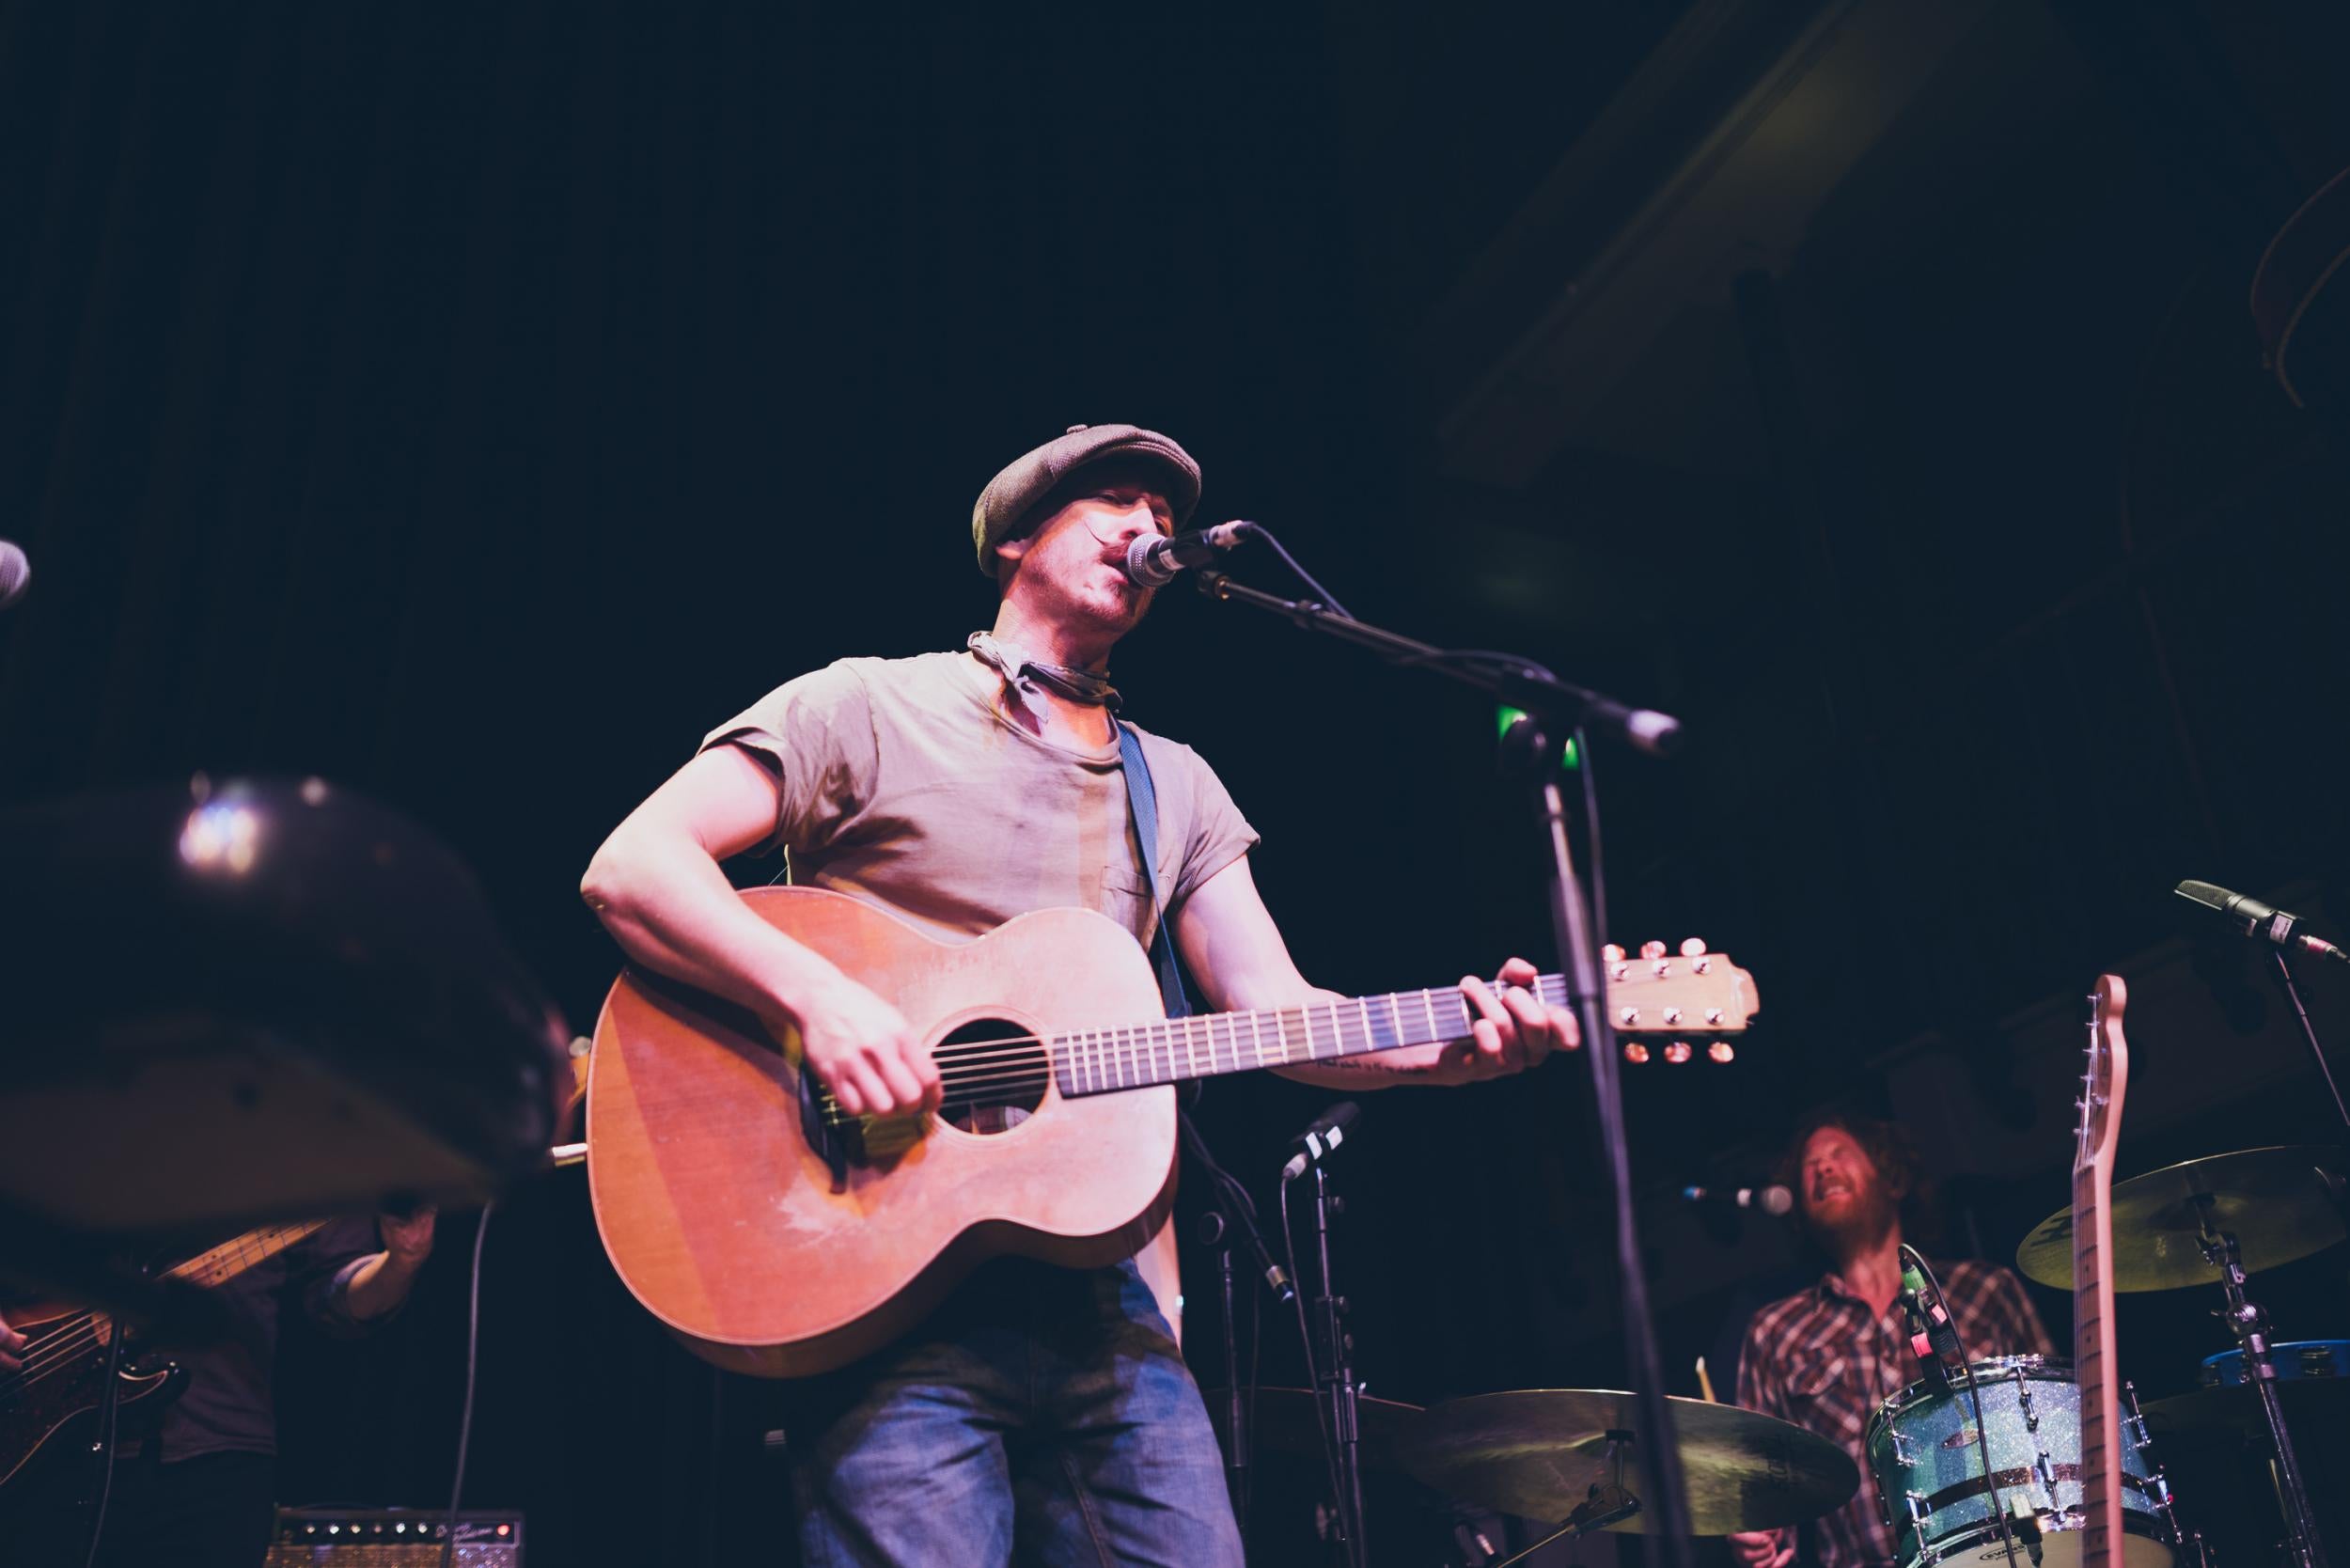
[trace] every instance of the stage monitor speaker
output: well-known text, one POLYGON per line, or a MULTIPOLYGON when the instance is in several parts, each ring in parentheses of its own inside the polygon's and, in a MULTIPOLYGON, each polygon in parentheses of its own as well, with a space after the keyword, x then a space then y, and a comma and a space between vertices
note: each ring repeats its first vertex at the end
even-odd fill
MULTIPOLYGON (((390 1509, 280 1508, 274 1536, 264 1568, 440 1568, 447 1518, 442 1511, 390 1509)), ((524 1517, 520 1512, 467 1511, 459 1514, 454 1559, 457 1568, 523 1568, 524 1517)))

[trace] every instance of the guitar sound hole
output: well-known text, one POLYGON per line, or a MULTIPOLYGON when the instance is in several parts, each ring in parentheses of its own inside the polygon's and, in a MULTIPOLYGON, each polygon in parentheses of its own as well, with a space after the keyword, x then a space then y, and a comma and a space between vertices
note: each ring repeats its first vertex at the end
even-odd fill
POLYGON ((1042 1043, 1026 1029, 995 1018, 969 1022, 948 1034, 932 1052, 943 1080, 944 1101, 939 1116, 941 1121, 966 1132, 984 1135, 1007 1131, 1026 1120, 1040 1105, 1050 1078, 1051 1061, 1042 1043))

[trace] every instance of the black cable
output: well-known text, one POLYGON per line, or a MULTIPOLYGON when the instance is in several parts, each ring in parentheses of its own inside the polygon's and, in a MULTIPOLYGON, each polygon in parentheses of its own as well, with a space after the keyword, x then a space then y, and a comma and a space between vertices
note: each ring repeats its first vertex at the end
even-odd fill
POLYGON ((494 1204, 485 1203, 480 1214, 472 1255, 466 1373, 451 1492, 444 1526, 442 1568, 452 1568, 457 1539, 462 1495, 467 1461, 477 1379, 479 1317, 479 1291, 484 1241, 494 1204))
POLYGON ((1898 1249, 1917 1265, 1950 1321, 1952 1338, 1957 1344, 1974 1420, 1976 1443, 1983 1467, 1987 1497, 1998 1528, 2006 1560, 2013 1566, 2016 1549, 1988 1450, 1986 1433, 1973 1361, 1967 1356, 1959 1330, 1955 1312, 1950 1309, 1949 1301, 1931 1264, 1921 1252, 1905 1242, 1898 1249))
POLYGON ((1292 556, 1270 529, 1259 525, 1252 525, 1255 536, 1262 538, 1275 551, 1293 573, 1319 596, 1324 606, 1339 617, 1350 620, 1357 619, 1348 610, 1292 556))
POLYGON ((94 1568, 99 1553, 115 1469, 118 1421, 121 1366, 124 1353, 125 1326, 119 1317, 112 1319, 101 1403, 98 1443, 101 1450, 100 1483, 86 1544, 84 1568, 94 1568))

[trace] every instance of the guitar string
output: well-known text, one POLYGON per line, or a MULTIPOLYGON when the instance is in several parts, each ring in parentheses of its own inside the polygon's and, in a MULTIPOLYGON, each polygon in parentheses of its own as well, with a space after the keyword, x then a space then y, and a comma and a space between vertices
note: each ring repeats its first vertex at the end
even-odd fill
MULTIPOLYGON (((1145 1021, 1053 1036, 1017 1035, 946 1043, 934 1049, 954 1051, 958 1059, 974 1059, 981 1047, 1021 1047, 1135 1029, 1179 1031, 1222 1019, 1253 1020, 1326 1012, 1331 1022, 1342 1024, 1350 1011, 1358 1016, 1365 1005, 1393 1004, 1397 1007, 1465 1006, 1455 988, 1434 987, 1301 1007, 1232 1011, 1145 1021)), ((1564 977, 1543 976, 1529 988, 1547 1005, 1563 1006, 1566 1002, 1564 977)), ((1305 1019, 1308 1026, 1322 1020, 1305 1019)))
MULTIPOLYGON (((1298 1027, 1285 1027, 1280 1020, 1294 1020, 1308 1037, 1308 1049, 1324 1027, 1345 1048, 1353 1036, 1371 1040, 1382 1027, 1393 1029, 1404 1006, 1418 1006, 1426 1016, 1439 1006, 1450 1010, 1443 1024, 1450 1024, 1455 1013, 1465 1023, 1473 1021, 1457 993, 1431 990, 1393 994, 1389 1019, 1384 1024, 1375 1016, 1364 1017, 1365 1004, 1390 1001, 1388 996, 1305 1008, 1194 1015, 1189 1019, 1164 1019, 1047 1036, 1019 1035, 944 1043, 932 1049, 949 1064, 941 1072, 954 1072, 981 1064, 1032 1060, 1037 1047, 1073 1046, 1120 1057, 1168 1049, 1188 1053, 1231 1047, 1245 1055, 1257 1054, 1261 1019, 1272 1019, 1285 1042, 1298 1027), (1241 1041, 1242 1023, 1230 1024, 1221 1043, 1213 1031, 1215 1021, 1225 1019, 1248 1021, 1248 1041, 1241 1041), (1138 1032, 1150 1038, 1116 1040, 1110 1037, 1138 1032)), ((1453 1033, 1414 1040, 1400 1039, 1379 1049, 1464 1037, 1453 1033)))
MULTIPOLYGON (((1283 1039, 1276 1053, 1263 1052, 1252 1042, 1206 1040, 1211 1064, 1205 1072, 1197 1071, 1197 1054, 1203 1042, 1167 1039, 1141 1042, 1104 1042, 1078 1061, 1049 1049, 1056 1041, 1065 1045, 1084 1036, 1062 1036, 1030 1041, 1047 1052, 1041 1063, 1035 1050, 994 1054, 1012 1060, 1012 1065, 977 1065, 958 1056, 942 1068, 943 1109, 951 1105, 974 1105, 990 1103, 986 1090, 1030 1088, 1058 1078, 1063 1070, 1077 1065, 1112 1076, 1133 1076, 1136 1081, 1118 1088, 1139 1088, 1192 1076, 1330 1060, 1432 1043, 1449 1045, 1473 1037, 1466 1032, 1380 1042, 1366 1032, 1354 1041, 1343 1027, 1334 1030, 1336 1050, 1317 1053, 1310 1038, 1302 1049, 1283 1039), (1180 1054, 1186 1071, 1162 1076, 1155 1058, 1163 1052, 1171 1059, 1180 1054)), ((827 1088, 822 1093, 823 1106, 838 1125, 844 1117, 834 1091, 827 1088)), ((1719 1025, 1686 1026, 1690 1033, 1718 1031, 1719 1025)))
MULTIPOLYGON (((210 1288, 259 1262, 323 1228, 323 1222, 277 1228, 239 1237, 162 1272, 161 1279, 200 1280, 201 1288, 210 1288), (224 1270, 223 1263, 233 1261, 241 1266, 224 1270)), ((105 1328, 114 1322, 106 1313, 87 1311, 63 1321, 61 1325, 29 1345, 19 1371, 0 1379, 0 1388, 24 1388, 61 1369, 59 1363, 72 1358, 85 1347, 104 1342, 105 1328)))
MULTIPOLYGON (((1391 1038, 1381 1039, 1382 1023, 1337 1023, 1326 1031, 1333 1049, 1319 1049, 1324 1031, 1308 1028, 1302 1043, 1287 1029, 1268 1047, 1235 1031, 1221 1038, 1170 1033, 1139 1040, 1108 1038, 1125 1031, 1117 1029, 1023 1040, 1027 1049, 973 1053, 945 1046, 939 1071, 942 1083, 966 1087, 1047 1076, 1072 1065, 1097 1066, 1111 1072, 1138 1070, 1155 1076, 1157 1058, 1194 1067, 1202 1050, 1208 1054, 1211 1073, 1331 1059, 1432 1043, 1453 1043, 1471 1037, 1471 1019, 1443 1020, 1436 1035, 1421 1035, 1408 1028, 1391 1038)), ((1691 1033, 1717 1032, 1719 1025, 1680 1025, 1691 1033)))

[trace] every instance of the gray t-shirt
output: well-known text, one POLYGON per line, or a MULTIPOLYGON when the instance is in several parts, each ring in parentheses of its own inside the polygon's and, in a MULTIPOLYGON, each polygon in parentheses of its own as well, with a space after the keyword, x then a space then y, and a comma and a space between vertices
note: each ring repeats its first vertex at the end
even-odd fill
MULTIPOLYGON (((708 735, 702 747, 733 743, 765 760, 777 781, 778 818, 761 851, 787 848, 793 883, 851 894, 890 910, 942 938, 974 937, 1021 914, 1050 907, 1089 907, 1117 920, 1148 948, 1155 918, 1141 870, 1119 747, 1068 748, 1032 734, 999 713, 991 698, 1000 680, 967 652, 941 652, 902 659, 846 659, 785 683, 708 735)), ((1192 748, 1140 731, 1158 802, 1157 879, 1170 910, 1258 841, 1219 779, 1192 748)))

